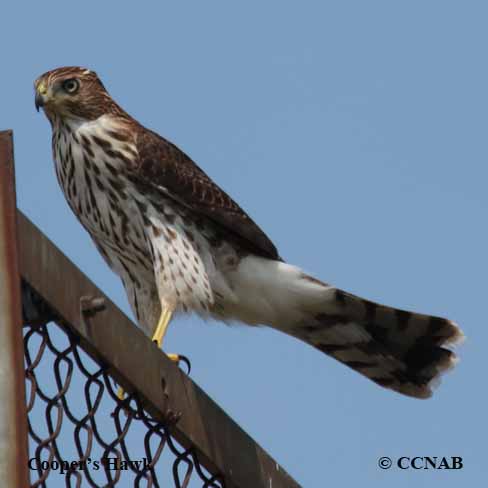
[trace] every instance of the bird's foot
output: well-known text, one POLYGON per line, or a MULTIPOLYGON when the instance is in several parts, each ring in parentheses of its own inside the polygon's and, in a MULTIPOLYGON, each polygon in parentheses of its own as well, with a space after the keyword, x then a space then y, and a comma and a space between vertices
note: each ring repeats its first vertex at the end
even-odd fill
POLYGON ((121 387, 119 387, 117 393, 117 398, 122 401, 125 397, 125 392, 123 388, 121 387))
MULTIPOLYGON (((163 339, 165 335, 170 321, 173 313, 170 309, 163 308, 161 315, 151 340, 156 344, 158 348, 162 348, 163 339)), ((187 373, 189 376, 191 369, 191 364, 188 358, 185 356, 177 354, 167 354, 167 357, 178 364, 182 362, 188 367, 187 373)))
MULTIPOLYGON (((182 363, 186 364, 187 370, 186 374, 189 375, 191 370, 191 362, 186 356, 178 354, 170 353, 166 354, 168 358, 169 359, 174 362, 178 365, 182 363)), ((117 396, 120 401, 124 400, 125 396, 125 392, 123 388, 119 387, 117 392, 117 396)))
POLYGON ((187 368, 187 370, 186 374, 189 375, 191 370, 191 363, 189 359, 185 356, 184 355, 176 354, 170 353, 172 354, 166 354, 169 359, 179 365, 180 362, 185 364, 187 368))

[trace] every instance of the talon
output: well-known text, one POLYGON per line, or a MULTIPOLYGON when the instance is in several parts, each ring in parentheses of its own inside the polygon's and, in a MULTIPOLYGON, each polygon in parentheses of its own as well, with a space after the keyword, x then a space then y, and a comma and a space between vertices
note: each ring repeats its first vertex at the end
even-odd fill
POLYGON ((188 377, 189 376, 191 371, 191 363, 189 359, 185 356, 181 355, 179 355, 179 361, 183 362, 187 367, 188 369, 186 373, 188 377))
POLYGON ((182 362, 186 365, 188 369, 186 373, 188 375, 190 374, 191 368, 191 363, 189 359, 186 356, 178 354, 167 354, 167 356, 170 360, 176 362, 178 365, 181 361, 182 362))

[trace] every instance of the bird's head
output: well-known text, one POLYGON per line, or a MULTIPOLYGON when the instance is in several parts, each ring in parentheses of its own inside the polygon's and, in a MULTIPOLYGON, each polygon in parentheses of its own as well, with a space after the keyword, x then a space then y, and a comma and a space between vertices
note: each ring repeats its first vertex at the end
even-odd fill
POLYGON ((40 76, 34 83, 35 91, 35 104, 37 111, 41 106, 52 123, 54 117, 88 120, 94 120, 107 113, 117 113, 121 110, 110 97, 96 73, 88 69, 79 67, 62 67, 47 72, 40 76))

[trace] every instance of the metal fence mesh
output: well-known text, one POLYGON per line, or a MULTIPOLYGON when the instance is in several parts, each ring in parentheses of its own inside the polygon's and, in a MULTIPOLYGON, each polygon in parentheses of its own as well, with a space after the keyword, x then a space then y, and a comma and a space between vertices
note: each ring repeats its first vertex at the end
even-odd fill
POLYGON ((117 396, 114 381, 108 373, 108 365, 94 360, 83 350, 78 337, 56 316, 36 293, 23 283, 24 349, 29 438, 29 468, 32 487, 103 487, 110 486, 161 487, 224 487, 223 476, 210 474, 202 465, 193 449, 186 449, 169 434, 172 423, 177 422, 177 415, 171 415, 163 422, 157 421, 145 411, 137 394, 128 395, 121 401, 117 396))

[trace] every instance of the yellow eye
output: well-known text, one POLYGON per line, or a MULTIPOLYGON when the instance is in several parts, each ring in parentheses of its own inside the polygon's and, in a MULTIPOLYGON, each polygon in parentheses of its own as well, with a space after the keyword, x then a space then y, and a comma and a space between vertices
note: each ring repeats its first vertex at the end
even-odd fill
POLYGON ((73 78, 72 79, 68 79, 63 82, 62 86, 65 92, 70 93, 68 94, 73 94, 77 92, 79 88, 79 82, 77 79, 73 78))

